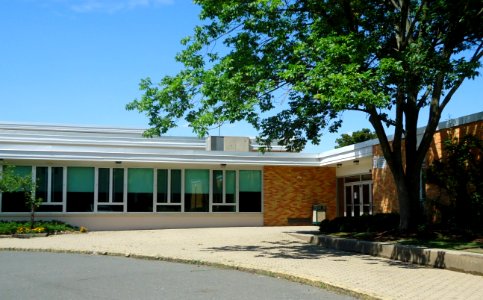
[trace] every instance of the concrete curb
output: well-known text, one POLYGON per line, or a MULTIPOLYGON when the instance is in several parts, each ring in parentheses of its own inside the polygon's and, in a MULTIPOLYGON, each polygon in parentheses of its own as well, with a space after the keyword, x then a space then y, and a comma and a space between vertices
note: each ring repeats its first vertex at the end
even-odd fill
POLYGON ((333 237, 325 235, 320 235, 296 233, 289 233, 289 234, 306 242, 328 248, 351 252, 355 252, 375 256, 416 264, 437 268, 447 269, 460 272, 469 273, 477 275, 483 275, 483 254, 465 252, 452 250, 436 249, 422 247, 401 245, 393 243, 374 242, 351 239, 333 237))

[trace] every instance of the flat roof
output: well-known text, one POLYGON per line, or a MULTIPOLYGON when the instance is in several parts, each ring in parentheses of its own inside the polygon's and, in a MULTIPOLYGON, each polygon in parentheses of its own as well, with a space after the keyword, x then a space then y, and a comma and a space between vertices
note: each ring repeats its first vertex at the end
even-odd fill
MULTIPOLYGON (((150 138, 143 137, 143 129, 111 127, 24 123, 0 122, 0 159, 7 160, 26 160, 45 161, 50 160, 112 162, 117 161, 147 163, 215 164, 260 165, 325 166, 333 166, 338 163, 372 156, 372 147, 380 142, 376 139, 348 146, 313 154, 288 152, 248 152, 206 151, 206 138, 166 136, 150 138)), ((438 130, 478 121, 483 119, 483 112, 470 115, 442 122, 438 125, 438 130)), ((251 139, 252 147, 257 148, 255 140, 251 139)), ((423 133, 424 127, 418 129, 419 134, 423 133)))

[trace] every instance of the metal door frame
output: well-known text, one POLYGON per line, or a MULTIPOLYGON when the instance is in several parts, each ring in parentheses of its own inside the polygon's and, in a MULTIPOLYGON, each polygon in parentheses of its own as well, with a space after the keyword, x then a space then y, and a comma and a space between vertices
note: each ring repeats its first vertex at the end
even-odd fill
POLYGON ((358 194, 360 198, 360 204, 358 204, 359 208, 360 208, 359 213, 359 215, 362 215, 363 213, 364 204, 363 185, 368 184, 369 186, 369 214, 372 215, 373 213, 373 202, 372 187, 373 183, 372 180, 368 180, 364 181, 359 181, 347 183, 344 183, 344 216, 347 216, 347 209, 346 188, 349 187, 351 188, 351 216, 354 216, 354 187, 358 185, 359 192, 358 194))

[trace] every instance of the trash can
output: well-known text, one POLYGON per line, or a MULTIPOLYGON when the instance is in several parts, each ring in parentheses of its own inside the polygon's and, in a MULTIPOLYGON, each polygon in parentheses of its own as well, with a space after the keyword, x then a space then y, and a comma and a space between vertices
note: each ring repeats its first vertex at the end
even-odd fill
POLYGON ((321 223, 326 217, 326 206, 321 204, 316 204, 318 205, 313 205, 312 222, 313 225, 320 225, 320 221, 321 223))

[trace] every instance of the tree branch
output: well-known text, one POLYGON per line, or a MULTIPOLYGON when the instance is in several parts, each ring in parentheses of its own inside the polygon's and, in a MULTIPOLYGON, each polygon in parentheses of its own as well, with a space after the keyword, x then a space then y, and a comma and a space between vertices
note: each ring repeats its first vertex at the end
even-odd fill
POLYGON ((418 110, 422 108, 424 105, 432 90, 432 87, 430 86, 429 85, 426 89, 426 91, 423 96, 422 96, 418 102, 417 106, 418 110))
MULTIPOLYGON (((444 99, 440 105, 440 110, 442 111, 449 102, 451 99, 453 95, 463 82, 466 78, 463 74, 453 86, 445 97, 444 99)), ((483 56, 483 41, 476 50, 473 56, 470 61, 470 63, 473 63, 479 61, 483 56)))

